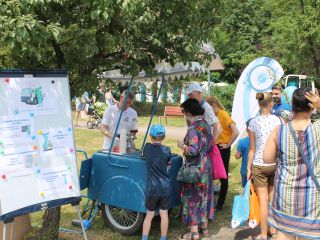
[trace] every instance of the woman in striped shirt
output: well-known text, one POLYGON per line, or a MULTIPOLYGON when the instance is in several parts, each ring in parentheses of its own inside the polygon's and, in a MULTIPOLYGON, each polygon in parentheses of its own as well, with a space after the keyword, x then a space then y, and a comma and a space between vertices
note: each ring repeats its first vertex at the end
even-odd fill
MULTIPOLYGON (((277 240, 316 239, 320 239, 320 192, 311 176, 306 164, 300 155, 292 134, 290 133, 289 124, 282 124, 273 131, 269 138, 264 151, 264 163, 271 163, 277 162, 277 167, 274 185, 274 197, 269 214, 268 222, 270 226, 275 227, 278 231, 277 236, 277 240)), ((292 125, 294 131, 305 154, 318 181, 320 181, 320 121, 311 123, 310 117, 315 108, 320 108, 320 99, 317 93, 312 93, 310 88, 300 88, 294 91, 292 99, 292 108, 293 112, 292 125)))

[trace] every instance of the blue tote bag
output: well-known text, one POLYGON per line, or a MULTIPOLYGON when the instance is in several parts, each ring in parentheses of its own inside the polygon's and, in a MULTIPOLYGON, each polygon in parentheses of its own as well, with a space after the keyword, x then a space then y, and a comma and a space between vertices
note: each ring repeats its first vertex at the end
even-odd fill
POLYGON ((232 211, 232 217, 231 226, 232 228, 236 228, 244 224, 248 221, 249 218, 250 206, 249 202, 250 198, 250 182, 252 181, 247 181, 242 195, 236 195, 234 198, 233 206, 232 211))

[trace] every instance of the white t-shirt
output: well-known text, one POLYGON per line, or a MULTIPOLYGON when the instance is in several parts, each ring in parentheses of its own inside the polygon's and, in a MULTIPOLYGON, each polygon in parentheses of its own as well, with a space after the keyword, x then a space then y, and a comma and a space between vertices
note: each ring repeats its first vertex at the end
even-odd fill
MULTIPOLYGON (((114 135, 118 120, 120 115, 121 109, 119 109, 118 104, 114 104, 114 105, 107 107, 103 116, 102 123, 103 124, 109 126, 109 130, 112 135, 114 135)), ((117 133, 120 134, 121 129, 123 128, 127 129, 127 131, 133 130, 137 130, 137 114, 135 110, 129 107, 128 109, 123 112, 120 123, 117 133)), ((103 147, 103 149, 108 150, 110 149, 112 138, 105 137, 103 147)))
POLYGON ((275 127, 281 124, 281 123, 280 119, 276 116, 272 115, 259 115, 251 120, 249 126, 249 130, 252 131, 255 135, 255 153, 254 158, 253 165, 263 166, 267 166, 274 165, 276 164, 265 164, 263 160, 263 154, 267 140, 271 133, 275 127))
POLYGON ((206 121, 210 127, 212 133, 213 133, 213 129, 212 125, 217 122, 219 121, 214 112, 212 107, 208 102, 204 101, 201 106, 205 110, 204 117, 206 121))

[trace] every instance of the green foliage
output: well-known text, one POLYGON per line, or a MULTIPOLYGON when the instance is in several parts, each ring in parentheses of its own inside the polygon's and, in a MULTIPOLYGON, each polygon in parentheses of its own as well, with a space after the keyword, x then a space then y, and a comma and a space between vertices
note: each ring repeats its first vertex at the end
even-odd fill
POLYGON ((230 84, 227 86, 220 87, 216 86, 211 87, 211 95, 218 99, 220 102, 224 107, 227 112, 231 113, 232 109, 234 95, 236 87, 236 85, 234 84, 230 84))
POLYGON ((286 74, 296 74, 304 72, 309 75, 320 75, 320 0, 305 0, 297 1, 275 0, 264 1, 251 0, 247 1, 225 0, 222 5, 216 18, 216 23, 211 32, 211 38, 217 51, 225 63, 226 70, 222 72, 221 78, 229 82, 235 82, 239 77, 246 65, 256 58, 266 56, 276 59, 283 67, 286 74))
POLYGON ((204 0, 190 0, 180 1, 164 0, 160 1, 156 0, 53 0, 9 0, 1 2, 0 17, 0 31, 2 44, 10 50, 12 57, 3 63, 3 67, 11 67, 33 69, 41 69, 64 68, 71 72, 71 87, 74 92, 81 92, 85 89, 92 90, 98 84, 97 74, 103 71, 118 68, 122 69, 125 73, 135 74, 142 69, 152 74, 154 64, 163 60, 173 63, 180 61, 203 60, 209 56, 199 55, 199 47, 203 41, 207 41, 209 37, 208 29, 212 24, 212 17, 215 13, 215 7, 218 1, 204 0))
POLYGON ((262 36, 265 34, 265 29, 269 20, 268 16, 260 10, 261 5, 263 5, 265 1, 257 1, 255 0, 245 1, 227 0, 224 1, 219 14, 216 18, 217 23, 212 30, 211 35, 213 43, 217 51, 224 62, 226 69, 221 74, 221 78, 226 81, 233 83, 238 79, 245 66, 255 59, 263 54, 260 49, 262 36))
POLYGON ((320 22, 320 1, 316 0, 287 1, 283 0, 273 0, 267 2, 265 9, 271 13, 270 24, 270 30, 273 34, 269 36, 265 36, 265 41, 266 45, 280 61, 287 71, 293 73, 299 73, 304 72, 309 75, 320 75, 320 30, 319 26, 320 22))

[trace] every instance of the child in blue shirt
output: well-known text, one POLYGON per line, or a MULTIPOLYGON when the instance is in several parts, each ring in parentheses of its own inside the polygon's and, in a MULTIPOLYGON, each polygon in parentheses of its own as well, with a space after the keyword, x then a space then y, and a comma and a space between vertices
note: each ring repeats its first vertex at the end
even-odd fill
POLYGON ((150 137, 151 143, 147 143, 144 148, 143 153, 146 160, 147 168, 147 175, 146 198, 145 205, 147 209, 147 213, 143 225, 142 240, 147 240, 151 226, 152 220, 155 214, 155 210, 160 209, 161 225, 161 236, 160 240, 166 240, 169 222, 168 214, 168 210, 170 203, 170 179, 168 169, 168 165, 171 165, 171 153, 170 148, 161 144, 165 137, 165 130, 162 125, 158 124, 159 125, 153 125, 150 130, 150 137))
MULTIPOLYGON (((242 187, 244 188, 245 184, 246 186, 247 178, 247 168, 248 154, 250 145, 250 141, 248 135, 247 137, 240 139, 237 146, 237 151, 235 155, 235 158, 238 159, 242 158, 242 160, 240 172, 242 180, 242 187)), ((246 131, 248 132, 248 127, 251 119, 246 122, 247 127, 246 131)))

